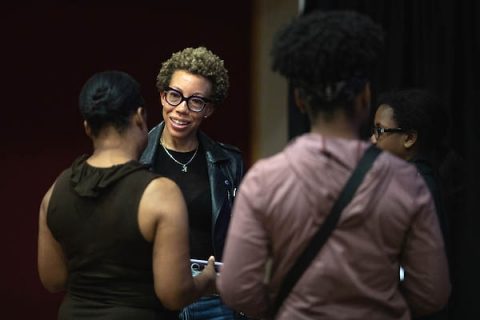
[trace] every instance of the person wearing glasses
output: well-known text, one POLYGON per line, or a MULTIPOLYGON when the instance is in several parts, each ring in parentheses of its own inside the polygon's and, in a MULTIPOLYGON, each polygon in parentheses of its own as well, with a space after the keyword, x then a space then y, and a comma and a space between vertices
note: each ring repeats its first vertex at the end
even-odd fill
POLYGON ((177 319, 177 313, 173 311, 189 304, 201 296, 215 292, 216 275, 213 256, 200 276, 191 276, 188 250, 188 219, 185 202, 179 187, 171 180, 151 172, 137 160, 146 145, 148 133, 144 103, 139 84, 127 73, 119 71, 106 71, 94 74, 83 86, 79 98, 79 108, 84 120, 84 128, 93 145, 93 154, 79 156, 69 168, 62 172, 42 200, 39 217, 38 248, 38 270, 41 282, 49 292, 67 291, 58 313, 58 319, 177 319))
POLYGON ((361 128, 369 120, 371 95, 369 79, 383 47, 383 30, 367 16, 351 11, 315 11, 297 17, 276 33, 272 48, 272 69, 285 77, 292 85, 295 104, 307 114, 311 124, 309 132, 295 138, 279 153, 256 162, 246 174, 238 191, 224 253, 222 271, 216 284, 225 303, 249 316, 262 319, 363 319, 411 319, 411 315, 427 314, 442 308, 447 301, 449 292, 448 269, 440 229, 431 196, 423 180, 412 165, 386 152, 380 153, 341 215, 336 226, 319 252, 312 253, 313 259, 281 304, 276 301, 285 278, 318 229, 323 226, 347 181, 364 153, 372 145, 360 137, 361 128), (405 279, 401 281, 399 273, 400 265, 405 267, 405 279))
MULTIPOLYGON (((240 150, 233 146, 212 140, 200 128, 203 120, 211 116, 215 110, 226 98, 229 86, 228 73, 223 61, 211 51, 204 47, 184 49, 174 53, 162 65, 157 77, 156 85, 159 92, 162 109, 163 121, 152 129, 149 134, 148 145, 141 158, 142 162, 150 165, 153 171, 174 180, 180 187, 186 200, 189 215, 190 255, 192 259, 206 260, 209 256, 214 255, 217 261, 221 261, 232 208, 237 188, 244 174, 244 164, 240 150)), ((217 294, 202 299, 180 311, 180 319, 233 319, 240 316, 224 305, 217 294)))
POLYGON ((378 107, 375 113, 372 131, 371 142, 380 148, 414 164, 419 172, 425 180, 434 199, 440 224, 448 250, 449 244, 448 219, 444 207, 444 200, 442 196, 442 188, 440 180, 439 166, 448 148, 446 144, 446 135, 449 129, 448 119, 444 107, 437 97, 427 90, 414 88, 393 90, 380 95, 377 102, 378 107))
MULTIPOLYGON (((375 113, 371 139, 372 143, 385 150, 415 165, 419 173, 425 181, 433 197, 444 240, 447 256, 451 263, 452 249, 450 230, 450 218, 459 213, 460 206, 454 204, 462 197, 462 193, 454 189, 462 189, 461 184, 449 181, 447 177, 454 169, 457 175, 460 171, 457 169, 461 160, 448 145, 447 140, 449 129, 449 123, 445 108, 437 96, 424 89, 412 88, 393 90, 380 95, 377 102, 378 107, 375 113)), ((447 319, 448 311, 445 309, 440 312, 422 319, 447 319)), ((457 181, 461 180, 461 176, 457 176, 457 181)))

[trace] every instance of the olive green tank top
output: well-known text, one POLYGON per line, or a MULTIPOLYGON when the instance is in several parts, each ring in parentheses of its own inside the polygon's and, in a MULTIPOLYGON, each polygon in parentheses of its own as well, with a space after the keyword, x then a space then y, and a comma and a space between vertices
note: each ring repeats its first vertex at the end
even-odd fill
POLYGON ((71 167, 63 172, 57 180, 50 201, 47 214, 47 223, 54 237, 62 246, 68 262, 67 296, 60 309, 60 318, 93 319, 107 317, 106 319, 123 319, 122 314, 137 319, 167 319, 174 315, 163 307, 155 294, 152 267, 152 243, 145 240, 140 231, 138 221, 138 209, 140 200, 147 185, 159 176, 150 172, 141 164, 135 161, 107 168, 92 167, 86 163, 87 156, 85 155, 76 160, 71 167))

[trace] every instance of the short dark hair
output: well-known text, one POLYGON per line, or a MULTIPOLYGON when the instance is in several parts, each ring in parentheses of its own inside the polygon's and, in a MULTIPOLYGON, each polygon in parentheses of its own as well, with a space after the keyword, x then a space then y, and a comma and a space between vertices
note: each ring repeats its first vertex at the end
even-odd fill
POLYGON ((97 136, 100 130, 108 124, 112 125, 121 133, 128 125, 130 116, 140 107, 144 106, 144 100, 140 92, 140 86, 138 82, 127 73, 113 70, 96 73, 86 81, 81 90, 79 97, 79 109, 83 117, 89 125, 94 136, 97 136))
POLYGON ((298 17, 276 34, 271 52, 273 60, 272 69, 278 72, 290 80, 306 100, 313 112, 331 112, 338 107, 348 108, 354 98, 364 87, 369 78, 383 46, 383 29, 366 16, 352 11, 314 11, 306 15, 298 17))
POLYGON ((437 96, 427 90, 418 88, 407 88, 405 89, 395 89, 380 95, 377 100, 377 106, 383 105, 387 105, 393 109, 393 116, 395 121, 399 127, 407 131, 416 131, 419 150, 422 153, 429 153, 433 151, 444 143, 449 129, 449 122, 447 113, 444 105, 437 96))
POLYGON ((212 96, 209 98, 217 105, 223 102, 227 95, 229 87, 229 81, 228 72, 224 65, 224 61, 221 59, 211 51, 204 47, 198 47, 196 48, 186 48, 180 51, 173 53, 171 57, 163 63, 157 77, 156 87, 159 91, 166 90, 170 83, 173 73, 178 70, 184 70, 190 73, 202 76, 208 79, 212 84, 212 96))

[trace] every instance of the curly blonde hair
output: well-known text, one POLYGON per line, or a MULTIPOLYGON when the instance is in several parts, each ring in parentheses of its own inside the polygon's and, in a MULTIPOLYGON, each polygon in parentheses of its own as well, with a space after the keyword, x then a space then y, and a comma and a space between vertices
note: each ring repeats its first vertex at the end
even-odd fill
POLYGON ((225 99, 227 95, 229 86, 228 72, 224 66, 224 61, 221 59, 211 51, 204 47, 193 48, 189 47, 175 53, 173 53, 171 57, 163 63, 156 79, 156 86, 159 91, 166 90, 170 83, 173 73, 178 70, 184 70, 190 73, 202 76, 211 81, 212 85, 212 95, 210 98, 215 105, 222 103, 225 99))

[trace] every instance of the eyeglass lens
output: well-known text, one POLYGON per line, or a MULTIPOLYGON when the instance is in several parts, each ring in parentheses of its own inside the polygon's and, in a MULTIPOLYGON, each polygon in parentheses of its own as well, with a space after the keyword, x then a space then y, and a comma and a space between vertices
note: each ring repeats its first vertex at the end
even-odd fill
POLYGON ((189 109, 195 112, 199 112, 203 110, 203 109, 207 103, 204 98, 203 98, 196 96, 191 96, 187 98, 182 95, 181 93, 176 90, 169 88, 166 92, 165 97, 168 103, 172 105, 173 106, 177 106, 184 101, 186 101, 189 109))

